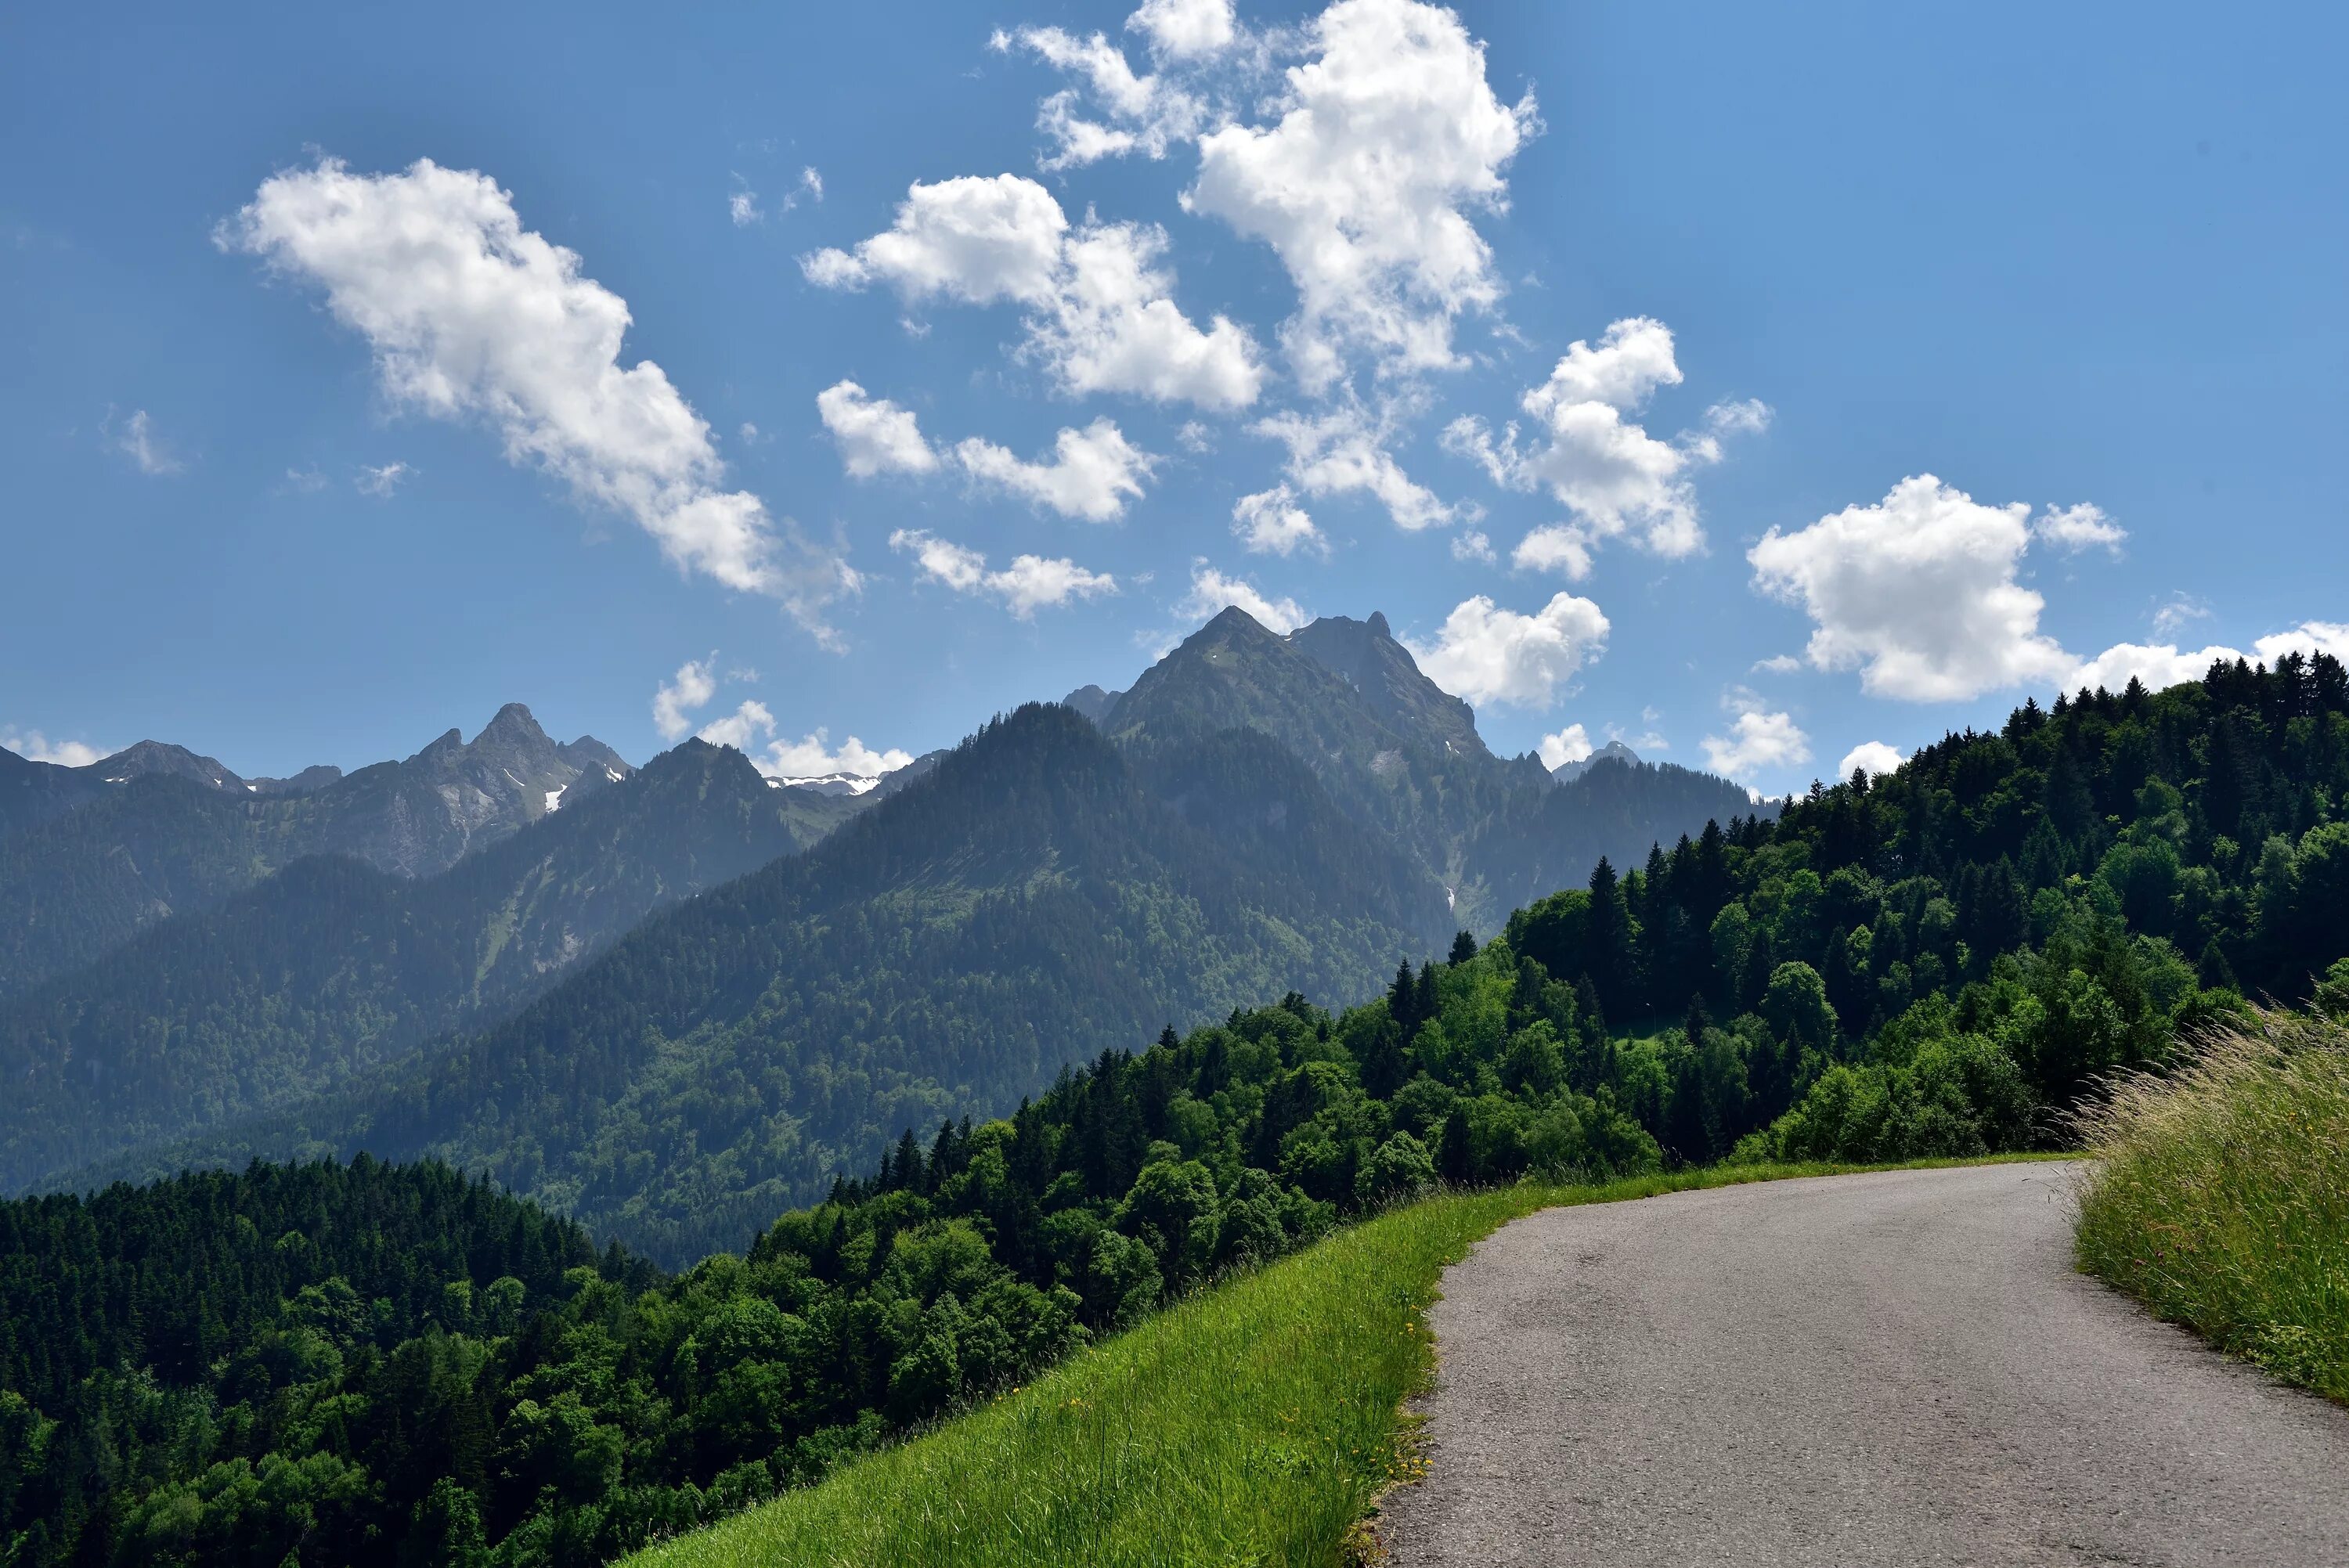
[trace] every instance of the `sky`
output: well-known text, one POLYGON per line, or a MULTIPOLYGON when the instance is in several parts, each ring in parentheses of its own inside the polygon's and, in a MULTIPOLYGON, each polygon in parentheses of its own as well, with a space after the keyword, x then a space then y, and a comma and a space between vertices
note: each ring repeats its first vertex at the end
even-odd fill
POLYGON ((1568 760, 1611 739, 1775 793, 1869 766, 2067 687, 2192 678, 2215 652, 2349 651, 2349 542, 2337 470, 2349 395, 2349 113, 2331 79, 2349 15, 2320 5, 1730 5, 1035 4, 1005 6, 492 6, 10 7, 0 24, 0 745, 70 762, 155 737, 259 776, 404 756, 518 699, 561 738, 591 732, 636 760, 698 731, 788 775, 883 767, 1086 682, 1117 689, 1227 603, 1274 625, 1379 610, 1498 750, 1568 760))

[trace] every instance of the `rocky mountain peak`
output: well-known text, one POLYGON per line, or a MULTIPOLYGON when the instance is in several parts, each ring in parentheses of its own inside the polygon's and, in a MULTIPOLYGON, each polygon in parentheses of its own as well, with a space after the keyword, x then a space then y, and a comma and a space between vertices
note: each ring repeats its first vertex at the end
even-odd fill
POLYGON ((1409 650, 1394 638, 1384 614, 1374 611, 1364 622, 1343 616, 1323 616, 1287 636, 1288 644, 1347 681, 1378 717, 1399 733, 1431 746, 1480 758, 1491 755, 1475 728, 1474 711, 1466 702, 1444 691, 1420 671, 1409 650))
POLYGON ((1619 740, 1610 740, 1607 745, 1582 759, 1563 764, 1551 771, 1551 776, 1558 784, 1569 783, 1580 778, 1596 766, 1604 763, 1637 764, 1641 760, 1636 752, 1619 740))

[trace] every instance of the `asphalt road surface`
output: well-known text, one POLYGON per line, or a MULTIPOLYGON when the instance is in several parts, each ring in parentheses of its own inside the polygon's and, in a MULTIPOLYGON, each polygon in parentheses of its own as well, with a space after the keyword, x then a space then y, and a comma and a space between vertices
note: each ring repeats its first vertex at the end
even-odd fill
POLYGON ((1390 1497, 1380 1522, 1394 1566, 1549 1564, 2349 1564, 2349 1411, 2269 1382, 2071 1268, 2072 1167, 2040 1163, 1784 1181, 1542 1212, 1503 1228, 1448 1273, 1432 1320, 1440 1351, 1429 1478, 1390 1497))

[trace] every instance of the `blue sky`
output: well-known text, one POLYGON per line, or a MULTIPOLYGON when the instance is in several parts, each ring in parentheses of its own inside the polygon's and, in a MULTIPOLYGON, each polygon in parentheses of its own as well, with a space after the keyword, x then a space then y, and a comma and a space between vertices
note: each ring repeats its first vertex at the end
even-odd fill
POLYGON ((636 758, 703 725, 789 772, 845 746, 921 752, 1021 699, 1130 679, 1221 602, 1389 618, 1504 752, 1626 740, 1773 791, 1803 786, 1866 742, 1902 750, 2081 678, 2177 677, 2209 649, 2349 644, 2349 547, 2334 461, 2349 394, 2343 108, 2327 74, 2349 31, 2333 7, 1614 5, 1248 6, 1161 0, 1152 5, 626 8, 455 7, 26 9, 1 17, 0 454, 0 740, 34 755, 177 739, 253 776, 399 755, 521 699, 563 737, 592 731, 636 758))

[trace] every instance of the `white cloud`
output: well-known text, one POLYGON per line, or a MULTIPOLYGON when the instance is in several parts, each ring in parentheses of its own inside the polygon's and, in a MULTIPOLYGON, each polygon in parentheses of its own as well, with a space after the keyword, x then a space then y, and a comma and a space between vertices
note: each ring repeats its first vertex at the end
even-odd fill
POLYGON ((2349 624, 2329 623, 2311 620, 2287 632, 2261 637, 2253 645, 2256 658, 2271 665, 2287 654, 2296 652, 2308 655, 2322 653, 2349 664, 2349 624))
POLYGON ((1837 767, 1837 776, 1839 780, 1847 780, 1856 770, 1863 770, 1872 777, 1893 773, 1906 761, 1905 755, 1891 745, 1878 741, 1868 741, 1857 746, 1846 754, 1837 767))
POLYGON ((1066 265, 1051 308, 1030 323, 1030 350, 1071 394, 1130 393, 1161 402, 1186 401, 1208 408, 1237 409, 1256 401, 1264 378, 1254 340, 1247 330, 1218 314, 1204 334, 1170 300, 1173 276, 1157 265, 1168 244, 1165 232, 1154 225, 1088 223, 1078 230, 1066 245, 1066 265))
POLYGON ((1374 421, 1365 410, 1349 404, 1315 418, 1288 410, 1257 422, 1254 433, 1281 441, 1288 449, 1287 472, 1292 483, 1309 496, 1320 497, 1365 492, 1382 503, 1396 524, 1411 531, 1448 525, 1461 513, 1407 476, 1388 448, 1392 411, 1374 421))
POLYGON ((1059 170, 1137 151, 1153 160, 1164 158, 1172 144, 1195 135, 1206 122, 1207 107, 1199 98, 1159 73, 1137 75, 1121 51, 1098 31, 1083 40, 1056 26, 1021 28, 1016 35, 997 34, 989 42, 1002 51, 1017 43, 1060 70, 1079 77, 1085 86, 1052 94, 1040 105, 1038 125, 1059 150, 1039 162, 1046 170, 1059 170), (1086 118, 1087 88, 1099 119, 1086 118))
POLYGON ((1498 560, 1488 536, 1480 531, 1469 530, 1454 538, 1451 543, 1451 554, 1455 561, 1492 563, 1498 560))
POLYGON ((672 678, 657 686, 651 707, 657 730, 665 740, 675 742, 693 727, 689 713, 707 705, 714 696, 718 686, 714 668, 717 654, 713 651, 704 661, 688 661, 679 667, 672 678))
POLYGON ((1779 674, 1794 673, 1802 667, 1802 661, 1794 655, 1782 654, 1756 661, 1751 668, 1754 673, 1766 672, 1779 674))
POLYGON ((1233 510, 1233 531, 1248 552, 1288 557, 1301 550, 1328 554, 1328 542, 1307 511, 1296 504, 1296 495, 1289 486, 1282 484, 1267 490, 1241 496, 1233 510))
POLYGON ((281 490, 304 494, 314 494, 326 488, 332 482, 322 470, 313 465, 306 469, 286 469, 281 490))
POLYGON ((149 412, 141 408, 133 412, 111 438, 118 450, 128 456, 142 473, 151 476, 168 476, 182 471, 184 465, 164 447, 156 436, 149 412))
POLYGON ((1546 524, 1530 531, 1512 551, 1512 564, 1521 571, 1555 572, 1572 581, 1581 581, 1588 576, 1592 566, 1592 537, 1588 530, 1573 524, 1546 524))
POLYGON ((912 185, 892 228, 862 242, 850 253, 830 248, 802 258, 804 273, 820 286, 854 289, 881 281, 914 302, 940 297, 979 305, 1009 302, 1026 307, 1023 354, 1042 366, 1060 389, 1072 395, 1119 393, 1226 410, 1248 406, 1257 397, 1265 376, 1247 329, 1218 315, 1203 332, 1172 302, 1173 275, 1160 264, 1169 242, 1156 225, 1088 222, 1072 232, 1058 202, 1040 183, 1007 173, 912 185))
POLYGON ((802 779, 838 774, 872 778, 906 767, 915 759, 910 752, 895 748, 875 750, 852 734, 836 749, 829 746, 827 730, 821 727, 798 741, 776 740, 769 746, 764 755, 752 758, 764 775, 788 779, 802 779))
POLYGON ((1483 418, 1468 415, 1454 420, 1443 435, 1445 449, 1480 463, 1497 485, 1520 490, 1545 488, 1573 514, 1573 522, 1539 529, 1519 547, 1515 562, 1522 569, 1559 571, 1577 581, 1588 573, 1593 548, 1605 540, 1626 536, 1668 560, 1682 558, 1702 548, 1703 539, 1690 473, 1722 458, 1721 436, 1766 428, 1770 411, 1757 401, 1716 405, 1707 412, 1705 428, 1669 441, 1658 439, 1630 418, 1659 387, 1682 382, 1670 329, 1650 317, 1612 322, 1596 346, 1578 339, 1557 362, 1546 382, 1525 392, 1520 405, 1547 438, 1520 447, 1520 426, 1511 421, 1496 438, 1483 418))
POLYGON ((1386 368, 1412 370, 1453 366, 1452 325, 1462 311, 1490 306, 1501 294, 1489 247, 1470 221, 1469 211, 1506 208, 1505 167, 1540 126, 1530 94, 1514 108, 1500 103, 1486 80, 1485 53, 1452 11, 1407 0, 1339 0, 1303 28, 1313 57, 1289 70, 1270 126, 1229 125, 1201 137, 1198 179, 1183 197, 1186 207, 1271 244, 1297 286, 1299 306, 1281 335, 1300 378, 1309 389, 1324 389, 1340 376, 1349 349, 1368 349, 1386 368))
POLYGON ((870 398, 859 384, 845 378, 816 395, 820 418, 838 448, 846 473, 860 480, 885 472, 929 473, 938 469, 941 459, 922 437, 915 413, 885 398, 870 398))
POLYGON ((1195 59, 1218 55, 1231 46, 1240 36, 1231 0, 1147 0, 1127 18, 1125 28, 1144 34, 1154 53, 1176 59, 1195 59))
POLYGON ((915 760, 910 753, 899 748, 874 749, 852 734, 836 750, 829 746, 827 729, 821 727, 797 740, 772 738, 778 724, 770 709, 755 699, 745 699, 733 713, 712 721, 698 730, 697 738, 709 744, 732 748, 744 753, 763 776, 790 783, 839 774, 871 779, 905 767, 915 760))
POLYGON ((2157 635, 2170 636, 2194 621, 2210 618, 2212 613, 2206 602, 2180 592, 2155 611, 2152 620, 2153 628, 2157 635))
POLYGON ((1551 770, 1588 758, 1595 749, 1584 725, 1578 723, 1568 726, 1556 734, 1542 736, 1537 749, 1544 766, 1551 770))
POLYGON ((736 227, 746 227, 762 222, 764 214, 759 210, 757 195, 754 191, 745 188, 729 194, 729 211, 730 220, 736 227))
POLYGON ((795 205, 797 193, 803 193, 821 204, 825 195, 823 180, 819 170, 812 166, 802 168, 800 178, 798 191, 793 196, 786 198, 786 208, 795 205))
POLYGON ((1004 569, 988 571, 983 554, 918 530, 897 530, 888 539, 892 550, 911 552, 923 573, 959 593, 988 595, 1000 601, 1017 619, 1030 620, 1038 608, 1061 605, 1072 600, 1115 593, 1118 588, 1112 575, 1087 571, 1067 559, 1046 559, 1030 553, 1018 556, 1004 569))
POLYGON ((2104 548, 2116 556, 2127 532, 2093 503, 2082 503, 2065 508, 2048 507, 2031 523, 2033 536, 2056 547, 2075 553, 2089 548, 2104 548))
POLYGON ((1123 515, 1128 497, 1139 498, 1157 459, 1130 444, 1113 422, 1099 418, 1084 429, 1063 428, 1057 436, 1050 461, 1024 461, 1006 449, 978 438, 966 438, 954 449, 957 460, 975 480, 991 484, 1066 516, 1107 522, 1123 515))
POLYGON ((1498 703, 1546 707, 1554 701, 1557 687, 1601 654, 1610 629, 1607 617, 1592 601, 1559 592, 1539 611, 1530 615, 1498 608, 1489 597, 1478 594, 1455 606, 1433 643, 1405 642, 1423 671, 1439 686, 1474 704, 1498 703))
POLYGON ((399 174, 359 175, 332 159, 264 181, 253 201, 215 232, 219 245, 260 256, 279 272, 324 287, 332 315, 369 341, 385 395, 395 403, 442 418, 483 419, 500 430, 510 461, 540 465, 585 499, 631 515, 679 570, 705 573, 728 588, 773 596, 827 646, 839 641, 822 618, 824 606, 859 583, 844 560, 787 531, 779 536, 758 496, 722 489, 725 472, 708 428, 654 362, 618 363, 630 313, 622 298, 582 273, 579 255, 523 228, 510 195, 484 175, 419 160, 399 174))
POLYGON ((1191 578, 1191 591, 1176 608, 1179 614, 1204 622, 1227 607, 1237 607, 1274 633, 1285 635, 1308 623, 1312 618, 1293 598, 1270 598, 1246 579, 1226 576, 1203 561, 1195 562, 1191 578))
POLYGON ((1747 553, 1760 590, 1804 608, 1816 626, 1806 650, 1812 665, 1822 669, 1861 668, 1863 689, 1874 695, 1917 701, 1961 700, 2003 686, 2062 684, 2077 662, 2038 627, 2044 598, 2015 580, 2029 538, 2027 505, 1982 506, 1928 474, 1903 480, 1878 504, 1852 506, 1791 534, 1773 529, 1747 553))
POLYGON ((360 465, 354 484, 363 493, 380 499, 388 499, 404 480, 412 476, 413 469, 404 461, 396 460, 383 465, 360 465))
POLYGON ((2202 679, 2213 663, 2222 659, 2231 664, 2242 655, 2234 648, 2216 645, 2196 650, 2183 650, 2174 645, 2124 644, 2114 645, 2094 658, 2079 664, 2055 683, 2062 690, 2095 689, 2121 692, 2134 676, 2153 691, 2202 679))
POLYGON ((13 752, 28 760, 71 768, 86 767, 99 760, 108 754, 84 742, 74 740, 51 740, 39 730, 19 730, 13 727, 0 727, 0 748, 13 752))
POLYGON ((802 260, 810 280, 826 287, 858 288, 876 280, 891 284, 911 301, 942 296, 981 306, 1009 299, 1031 305, 1046 302, 1053 295, 1067 220, 1056 200, 1034 181, 1006 173, 991 179, 971 176, 911 186, 891 229, 859 242, 853 253, 825 248, 802 260))
POLYGON ((1807 737, 1785 711, 1765 711, 1753 693, 1739 689, 1731 694, 1727 702, 1736 714, 1728 737, 1708 736, 1700 741, 1712 771, 1748 785, 1756 778, 1808 763, 1812 756, 1807 737))
POLYGON ((697 731, 697 738, 712 745, 730 747, 749 753, 756 744, 760 734, 771 735, 776 724, 772 716, 763 704, 754 699, 744 699, 733 714, 724 716, 705 725, 697 731))
POLYGON ((1773 409, 1760 399, 1748 399, 1716 403, 1707 408, 1705 416, 1706 430, 1715 435, 1759 434, 1767 430, 1774 417, 1773 409))

